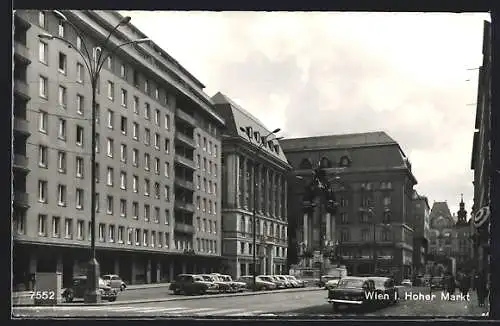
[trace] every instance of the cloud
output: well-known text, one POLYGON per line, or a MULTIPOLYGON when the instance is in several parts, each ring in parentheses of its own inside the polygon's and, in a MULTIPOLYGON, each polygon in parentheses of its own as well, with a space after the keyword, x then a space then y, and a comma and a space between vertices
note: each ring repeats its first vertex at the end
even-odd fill
POLYGON ((481 64, 483 19, 490 20, 486 14, 307 13, 203 12, 157 12, 127 12, 135 25, 175 58, 207 86, 206 92, 211 95, 220 90, 233 98, 270 128, 281 127, 285 136, 290 137, 384 130, 400 144, 412 162, 418 182, 417 191, 436 201, 448 200, 451 209, 455 212, 461 192, 467 201, 472 200, 470 161, 475 107, 466 105, 476 101, 477 71, 466 71, 481 64))

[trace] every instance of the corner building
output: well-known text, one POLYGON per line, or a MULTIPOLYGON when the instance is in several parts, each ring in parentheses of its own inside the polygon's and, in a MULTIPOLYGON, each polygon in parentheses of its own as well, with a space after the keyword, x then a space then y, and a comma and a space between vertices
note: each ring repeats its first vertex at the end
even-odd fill
POLYGON ((316 208, 312 218, 304 219, 304 199, 305 187, 311 179, 312 169, 316 167, 318 162, 324 164, 327 177, 331 181, 339 207, 336 216, 332 216, 325 232, 331 232, 343 265, 347 267, 349 275, 365 275, 382 274, 391 275, 400 281, 411 276, 413 261, 413 249, 412 204, 413 188, 417 181, 412 173, 411 164, 398 143, 384 132, 369 132, 371 133, 348 134, 288 139, 280 141, 285 154, 293 168, 289 181, 288 203, 289 219, 289 259, 291 264, 298 264, 302 268, 314 268, 307 265, 304 253, 321 250, 325 227, 320 212, 316 208))
MULTIPOLYGON (((126 46, 106 61, 101 71, 97 93, 96 168, 96 197, 97 203, 96 248, 102 274, 115 273, 131 284, 165 282, 182 272, 214 271, 219 268, 221 255, 220 230, 220 148, 220 131, 225 122, 213 109, 210 98, 203 92, 204 85, 155 44, 151 42, 133 46, 126 46), (197 199, 208 204, 199 211, 195 205, 197 199)), ((14 287, 27 289, 32 288, 30 277, 36 272, 62 272, 64 285, 70 284, 72 276, 83 273, 90 256, 90 225, 91 87, 88 73, 76 49, 94 51, 98 40, 102 40, 123 17, 115 11, 64 11, 64 15, 82 30, 83 40, 67 25, 49 11, 19 10, 15 12, 14 63, 14 181, 13 248, 14 287), (45 33, 64 38, 73 44, 74 49, 57 39, 50 41, 39 39, 37 35, 45 33)), ((110 40, 112 45, 146 37, 132 25, 120 26, 110 40)))
POLYGON ((227 260, 230 274, 234 277, 253 274, 253 254, 256 249, 256 268, 257 274, 286 274, 287 260, 286 262, 288 244, 287 235, 288 222, 287 215, 287 183, 286 176, 291 167, 288 163, 278 141, 274 140, 272 135, 266 139, 270 132, 262 123, 222 93, 218 93, 212 97, 216 110, 226 120, 226 129, 223 138, 223 199, 222 223, 223 255, 227 260), (253 247, 253 225, 254 193, 257 197, 255 209, 257 219, 256 240, 256 248, 253 247), (255 170, 257 174, 255 184, 253 184, 255 170))

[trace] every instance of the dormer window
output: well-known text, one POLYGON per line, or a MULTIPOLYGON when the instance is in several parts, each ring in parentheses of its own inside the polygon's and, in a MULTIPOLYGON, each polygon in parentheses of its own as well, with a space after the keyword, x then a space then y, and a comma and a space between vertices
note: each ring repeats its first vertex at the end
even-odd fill
POLYGON ((268 147, 271 151, 273 147, 273 145, 272 141, 268 141, 267 145, 268 143, 268 147))
POLYGON ((252 135, 252 128, 251 127, 247 127, 247 134, 250 139, 252 135))
POLYGON ((260 137, 260 133, 258 132, 254 132, 254 137, 257 143, 258 141, 259 143, 260 137))
POLYGON ((261 137, 261 143, 264 144, 266 140, 266 137, 262 136, 261 137))
POLYGON ((275 151, 277 154, 280 154, 280 150, 279 145, 274 145, 275 151))

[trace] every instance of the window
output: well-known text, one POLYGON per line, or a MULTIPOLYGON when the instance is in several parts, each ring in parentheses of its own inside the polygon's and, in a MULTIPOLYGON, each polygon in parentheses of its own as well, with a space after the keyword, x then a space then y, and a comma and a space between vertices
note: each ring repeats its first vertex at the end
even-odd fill
POLYGON ((144 114, 144 116, 146 120, 150 120, 150 113, 151 115, 150 109, 150 105, 149 103, 145 103, 144 114))
POLYGON ((112 110, 108 110, 107 112, 108 118, 108 127, 109 129, 113 129, 114 127, 114 112, 112 110))
POLYGON ((42 111, 40 111, 39 114, 38 124, 38 128, 40 132, 47 133, 48 114, 46 112, 42 111))
POLYGON ((82 64, 79 63, 78 62, 76 67, 77 69, 77 82, 82 83, 83 83, 84 79, 84 68, 82 64))
POLYGON ((72 220, 68 218, 66 218, 65 221, 65 238, 67 239, 71 239, 73 235, 73 229, 72 231, 73 225, 72 220))
POLYGON ((113 70, 113 58, 112 56, 108 56, 107 61, 107 67, 109 70, 113 70))
POLYGON ((170 152, 170 140, 167 138, 165 138, 165 142, 164 149, 165 147, 165 151, 168 155, 170 152))
POLYGON ((135 229, 135 245, 140 245, 140 229, 135 229))
POLYGON ((79 209, 83 209, 83 189, 77 188, 76 189, 76 208, 79 209))
POLYGON ((60 73, 66 74, 67 58, 67 57, 64 53, 60 52, 59 51, 58 62, 58 68, 60 73))
POLYGON ((125 144, 120 144, 120 161, 126 163, 127 159, 127 145, 125 144))
POLYGON ((343 224, 347 224, 348 222, 348 214, 346 212, 342 212, 341 214, 340 212, 340 223, 343 224))
POLYGON ((100 222, 98 229, 98 233, 99 241, 104 242, 105 240, 105 225, 101 223, 100 222))
POLYGON ((76 44, 77 50, 81 50, 82 48, 82 40, 78 35, 76 38, 76 44))
POLYGON ((59 118, 58 121, 58 138, 62 140, 65 140, 66 138, 66 120, 59 118))
POLYGON ((201 157, 199 153, 196 157, 196 166, 199 170, 200 167, 201 157))
POLYGON ((113 139, 109 138, 107 138, 107 156, 111 158, 113 157, 114 151, 114 143, 113 139))
POLYGON ((160 209, 159 207, 155 207, 154 210, 154 221, 155 223, 159 223, 160 217, 160 209))
POLYGON ((197 134, 197 147, 200 147, 201 145, 201 138, 200 134, 197 134))
POLYGON ((154 159, 154 171, 156 175, 160 174, 160 159, 156 157, 154 159))
POLYGON ((60 237, 60 217, 56 216, 53 216, 52 219, 52 237, 60 237))
POLYGON ((121 64, 120 69, 120 75, 122 78, 126 78, 126 66, 123 64, 121 64))
POLYGON ((84 238, 84 221, 82 220, 78 220, 77 223, 77 239, 79 240, 83 240, 84 238))
POLYGON ((107 185, 109 186, 113 186, 113 181, 114 169, 111 167, 107 167, 107 185))
POLYGON ((167 114, 166 113, 164 120, 164 128, 167 130, 171 129, 170 128, 170 116, 167 114))
POLYGON ((58 91, 58 104, 64 109, 66 109, 67 103, 67 91, 65 87, 61 86, 59 86, 58 91))
POLYGON ((120 216, 122 217, 126 217, 127 207, 127 203, 125 199, 120 199, 120 216))
POLYGON ((99 103, 96 103, 95 106, 95 120, 96 124, 99 124, 100 122, 100 107, 99 103))
POLYGON ((48 98, 47 89, 48 91, 48 81, 46 77, 40 76, 39 79, 39 96, 44 98, 48 98))
POLYGON ((108 214, 112 215, 113 213, 113 196, 108 195, 107 198, 107 214, 108 214))
POLYGON ((160 197, 160 184, 156 182, 154 184, 154 188, 155 198, 159 199, 160 197))
POLYGON ((136 115, 137 114, 139 113, 139 98, 136 96, 134 96, 133 105, 133 111, 136 115))
POLYGON ((112 102, 114 99, 114 92, 115 94, 114 87, 114 83, 110 81, 108 81, 107 86, 107 92, 108 100, 109 98, 112 102))
POLYGON ((95 152, 98 153, 100 152, 100 135, 101 134, 97 133, 95 135, 95 152))
POLYGON ((60 20, 58 26, 58 36, 62 38, 66 37, 65 36, 65 28, 64 21, 62 20, 60 20))
POLYGON ((46 168, 48 164, 48 148, 45 146, 40 145, 39 148, 39 166, 42 167, 46 168))
POLYGON ((157 149, 159 149, 160 137, 161 136, 157 133, 155 133, 154 136, 154 147, 157 149))
POLYGON ((99 193, 96 193, 95 196, 95 206, 96 212, 99 212, 100 202, 100 198, 99 193))
POLYGON ((121 105, 126 108, 127 106, 128 101, 127 100, 127 91, 123 89, 121 89, 121 105))
POLYGON ((155 89, 155 99, 159 99, 159 90, 157 86, 155 89))
POLYGON ((170 212, 167 208, 165 211, 165 223, 163 224, 168 225, 170 224, 170 212))
POLYGON ((121 116, 120 123, 120 129, 122 134, 126 135, 127 133, 127 118, 123 116, 121 116))
POLYGON ((84 161, 83 157, 76 157, 76 177, 81 178, 83 178, 84 166, 84 161))
POLYGON ((139 176, 135 175, 133 177, 133 192, 137 193, 138 192, 139 182, 138 177, 139 176))
POLYGON ((164 188, 164 193, 165 199, 168 203, 170 200, 170 189, 168 185, 165 185, 164 188))
POLYGON ((115 226, 113 225, 109 225, 108 231, 109 235, 108 234, 109 238, 108 236, 109 239, 109 242, 114 242, 115 240, 115 226))
POLYGON ((149 235, 147 230, 144 230, 143 233, 143 244, 144 246, 148 246, 148 235, 149 235))
POLYGON ((384 207, 385 206, 389 206, 391 203, 391 197, 387 196, 385 196, 383 200, 384 207))
POLYGON ((206 137, 203 137, 203 151, 206 151, 207 149, 207 141, 206 137))
POLYGON ((215 143, 214 145, 213 156, 216 157, 217 157, 218 147, 215 143))
POLYGON ((139 207, 137 202, 133 202, 132 205, 132 209, 133 217, 134 219, 138 219, 139 213, 139 207))
POLYGON ((67 193, 66 190, 67 190, 65 185, 63 185, 59 184, 57 188, 58 198, 58 205, 61 206, 66 206, 66 197, 67 193))
POLYGON ((144 156, 144 167, 146 171, 149 171, 150 169, 150 155, 147 153, 145 153, 144 156))
POLYGON ((155 124, 158 125, 160 124, 160 111, 157 109, 155 109, 154 120, 155 124))
POLYGON ((146 204, 144 206, 144 219, 147 223, 150 219, 150 206, 146 204))
POLYGON ((45 28, 46 26, 46 17, 44 12, 43 11, 39 11, 38 22, 38 23, 41 28, 45 28))
POLYGON ((127 231, 127 244, 131 245, 133 240, 133 230, 132 228, 128 228, 127 231))
POLYGON ((144 194, 145 196, 149 196, 150 194, 150 183, 149 179, 145 179, 144 182, 144 194))
POLYGON ((95 165, 95 182, 98 183, 100 182, 100 166, 98 162, 96 162, 95 165))
POLYGON ((134 140, 138 140, 139 134, 139 127, 138 123, 134 122, 133 123, 133 130, 132 137, 134 140))
POLYGON ((151 135, 150 130, 147 128, 145 128, 144 142, 146 145, 150 145, 150 141, 151 135))
POLYGON ((120 187, 122 190, 126 190, 127 188, 127 177, 126 172, 122 171, 120 173, 120 187))
POLYGON ((83 127, 77 125, 76 128, 76 144, 79 146, 83 146, 84 132, 84 131, 83 127))
POLYGON ((147 80, 145 80, 145 84, 144 87, 145 93, 149 94, 149 81, 147 80))
POLYGON ((170 172, 169 173, 170 168, 170 164, 169 162, 165 162, 164 165, 164 173, 165 177, 167 177, 168 179, 170 172))
POLYGON ((82 95, 78 94, 77 95, 77 113, 81 115, 84 113, 84 97, 82 95))
POLYGON ((134 148, 132 151, 132 160, 133 166, 138 166, 138 158, 139 154, 138 150, 134 148))
POLYGON ((62 151, 58 151, 58 171, 61 173, 65 173, 66 171, 66 153, 62 151))
POLYGON ((47 234, 47 215, 39 214, 38 217, 38 235, 42 236, 46 236, 47 234))
POLYGON ((118 229, 118 243, 124 243, 124 239, 123 241, 124 235, 124 228, 123 226, 119 226, 118 229))
POLYGON ((48 44, 41 41, 39 43, 39 61, 45 64, 47 64, 48 50, 48 44))

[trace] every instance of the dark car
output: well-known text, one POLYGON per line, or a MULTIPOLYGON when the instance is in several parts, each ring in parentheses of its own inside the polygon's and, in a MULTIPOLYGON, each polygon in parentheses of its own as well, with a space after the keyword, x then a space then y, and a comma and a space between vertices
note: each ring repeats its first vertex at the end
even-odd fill
POLYGON ((178 294, 182 293, 186 295, 200 294, 201 295, 216 290, 216 286, 214 283, 205 281, 202 276, 198 275, 188 274, 181 274, 176 276, 175 280, 171 283, 169 288, 174 294, 178 294))
POLYGON ((381 305, 387 305, 394 304, 398 302, 398 291, 396 287, 395 288, 395 283, 393 279, 388 277, 370 277, 370 279, 374 281, 375 287, 376 298, 377 302, 381 305))
POLYGON ((437 290, 441 289, 445 289, 444 277, 432 277, 430 281, 430 285, 431 289, 435 289, 437 290))
POLYGON ((376 294, 374 281, 368 278, 362 277, 353 277, 349 276, 341 279, 335 288, 328 289, 328 302, 331 303, 334 311, 341 305, 356 306, 362 308, 372 307, 376 305, 376 301, 374 295, 376 294))
MULTIPOLYGON (((63 290, 62 297, 67 302, 71 302, 75 299, 83 299, 87 288, 87 276, 77 276, 73 277, 72 286, 63 290)), ((118 295, 118 290, 111 287, 101 278, 99 278, 99 289, 102 300, 106 300, 111 302, 116 300, 118 295)))

